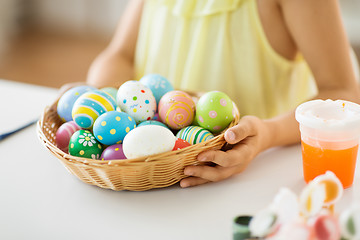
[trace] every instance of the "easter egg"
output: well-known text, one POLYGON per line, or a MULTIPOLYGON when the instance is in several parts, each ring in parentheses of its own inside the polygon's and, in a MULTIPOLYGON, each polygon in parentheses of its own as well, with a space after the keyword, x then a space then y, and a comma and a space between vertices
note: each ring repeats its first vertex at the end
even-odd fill
POLYGON ((157 113, 155 113, 153 118, 151 119, 157 121, 161 121, 159 115, 158 111, 157 113))
POLYGON ((100 144, 89 130, 79 130, 74 133, 70 139, 69 146, 69 154, 73 156, 88 158, 95 159, 99 159, 103 150, 103 148, 101 144, 100 144))
POLYGON ((168 92, 174 90, 174 88, 167 78, 164 77, 158 74, 148 74, 144 76, 140 79, 141 83, 149 88, 152 92, 156 100, 157 104, 158 104, 162 96, 168 92))
POLYGON ((106 88, 101 88, 100 90, 108 94, 113 97, 113 98, 116 102, 117 91, 119 90, 117 88, 109 87, 104 87, 106 88))
POLYGON ((62 151, 67 152, 71 136, 77 131, 82 129, 81 128, 81 127, 77 125, 74 121, 68 121, 70 122, 63 123, 58 129, 56 133, 56 143, 57 147, 61 149, 62 151))
POLYGON ((87 92, 80 96, 75 102, 73 107, 72 114, 74 120, 80 127, 85 128, 91 128, 97 118, 101 115, 106 112, 115 110, 116 106, 116 103, 112 97, 108 94, 102 91, 98 90, 87 92))
POLYGON ((60 98, 57 104, 57 112, 59 116, 64 122, 71 121, 73 120, 72 115, 72 109, 75 102, 82 94, 89 91, 96 90, 96 88, 89 86, 84 85, 82 86, 78 86, 70 89, 65 92, 60 98))
POLYGON ((128 159, 141 157, 160 153, 167 152, 172 150, 175 144, 176 138, 170 130, 161 126, 155 125, 146 125, 141 127, 137 127, 126 135, 123 142, 123 150, 125 155, 128 159))
POLYGON ((176 138, 178 139, 176 140, 174 148, 172 149, 173 151, 185 148, 186 147, 191 146, 191 144, 184 140, 180 138, 176 138))
POLYGON ((190 95, 185 92, 181 91, 172 91, 165 94, 161 99, 159 103, 159 114, 161 121, 168 125, 171 128, 177 130, 185 127, 190 125, 194 119, 195 113, 195 104, 190 95))
POLYGON ((162 127, 168 128, 168 126, 163 123, 159 121, 152 120, 148 120, 148 121, 141 122, 138 126, 138 127, 148 125, 155 125, 164 126, 162 127))
POLYGON ((233 113, 233 103, 229 97, 225 93, 217 91, 212 91, 206 93, 200 97, 198 102, 196 105, 196 121, 198 125, 214 133, 220 132, 226 128, 231 123, 234 118, 233 113))
POLYGON ((135 120, 129 115, 127 113, 115 111, 110 111, 103 114, 96 119, 93 127, 93 131, 94 135, 99 142, 106 145, 112 145, 118 143, 122 143, 123 140, 126 134, 136 127, 135 120))
POLYGON ((103 151, 100 159, 103 160, 111 160, 126 159, 126 157, 123 152, 123 149, 122 144, 115 144, 110 146, 109 146, 103 151))
POLYGON ((214 138, 214 135, 209 131, 201 127, 197 126, 189 126, 180 130, 176 135, 177 138, 180 138, 188 142, 193 145, 199 143, 206 141, 210 139, 214 138))
POLYGON ((120 87, 117 94, 117 102, 120 107, 122 111, 127 113, 134 118, 137 123, 148 120, 152 119, 156 111, 157 107, 155 98, 152 93, 151 90, 138 81, 128 81, 123 84, 120 87))

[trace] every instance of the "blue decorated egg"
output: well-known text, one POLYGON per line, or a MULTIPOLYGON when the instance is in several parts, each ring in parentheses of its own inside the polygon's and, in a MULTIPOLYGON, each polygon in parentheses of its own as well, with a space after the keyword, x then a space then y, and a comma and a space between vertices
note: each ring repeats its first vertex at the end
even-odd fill
POLYGON ((121 85, 118 91, 117 96, 117 102, 122 111, 127 113, 134 118, 137 123, 152 119, 156 111, 157 107, 155 98, 152 93, 151 90, 138 81, 127 81, 121 85))
POLYGON ((103 114, 95 120, 93 127, 93 131, 94 135, 99 142, 106 145, 110 145, 122 143, 123 140, 126 134, 135 128, 136 128, 136 124, 134 119, 129 115, 127 113, 115 111, 111 111, 103 114))
POLYGON ((149 88, 152 92, 156 100, 157 104, 158 104, 162 96, 166 93, 174 90, 174 88, 168 79, 158 74, 147 74, 140 79, 140 82, 149 88))
POLYGON ((91 128, 98 117, 106 112, 110 111, 114 111, 116 107, 116 103, 112 97, 108 94, 102 91, 98 90, 92 90, 94 91, 87 92, 82 95, 75 101, 72 112, 72 116, 74 120, 80 127, 85 128, 91 128))
POLYGON ((150 120, 142 122, 138 125, 138 127, 148 125, 157 125, 162 126, 168 128, 168 126, 163 123, 159 121, 153 120, 150 120))
POLYGON ((193 145, 199 143, 212 139, 214 136, 211 132, 201 127, 197 126, 189 126, 180 130, 176 135, 177 138, 180 138, 188 142, 193 145))
POLYGON ((83 93, 93 90, 96 90, 96 88, 89 86, 84 85, 82 86, 78 86, 70 89, 65 92, 61 97, 58 102, 57 107, 57 112, 59 116, 64 122, 71 121, 73 120, 72 115, 72 109, 75 102, 83 93))

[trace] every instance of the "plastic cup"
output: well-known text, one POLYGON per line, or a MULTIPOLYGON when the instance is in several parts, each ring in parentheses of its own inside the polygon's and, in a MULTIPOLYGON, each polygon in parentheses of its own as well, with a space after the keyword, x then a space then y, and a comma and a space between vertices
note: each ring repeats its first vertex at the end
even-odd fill
POLYGON ((303 170, 304 178, 307 183, 319 175, 323 174, 327 171, 332 171, 340 180, 344 189, 352 186, 356 164, 360 135, 360 105, 348 101, 340 100, 312 100, 302 104, 296 109, 295 116, 300 125, 303 166, 303 170))

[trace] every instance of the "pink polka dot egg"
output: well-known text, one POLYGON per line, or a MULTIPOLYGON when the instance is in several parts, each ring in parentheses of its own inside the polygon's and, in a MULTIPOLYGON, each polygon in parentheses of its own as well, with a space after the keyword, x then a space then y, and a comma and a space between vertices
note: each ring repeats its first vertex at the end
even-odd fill
POLYGON ((193 122, 195 114, 195 103, 190 95, 183 91, 174 90, 176 91, 171 91, 166 93, 160 100, 159 105, 159 114, 161 121, 168 125, 171 129, 178 130, 190 125, 193 122))
POLYGON ((218 133, 225 129, 231 123, 234 118, 233 113, 233 103, 231 99, 225 93, 218 91, 210 91, 201 96, 198 101, 196 105, 196 114, 195 119, 198 125, 208 130, 213 133, 218 133))

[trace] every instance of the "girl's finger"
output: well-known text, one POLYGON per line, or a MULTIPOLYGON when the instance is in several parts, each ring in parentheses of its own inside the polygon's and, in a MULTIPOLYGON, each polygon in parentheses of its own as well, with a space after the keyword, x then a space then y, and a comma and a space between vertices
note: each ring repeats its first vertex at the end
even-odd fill
POLYGON ((225 152, 223 151, 209 151, 199 154, 198 159, 201 162, 212 162, 222 167, 234 167, 234 166, 246 164, 255 154, 254 153, 254 146, 250 145, 253 143, 252 139, 247 139, 242 143, 238 143, 237 145, 233 146, 233 148, 225 152))
POLYGON ((225 168, 218 166, 214 167, 208 166, 189 166, 185 168, 184 173, 185 175, 193 177, 197 177, 206 180, 210 182, 214 182, 219 181, 228 177, 231 175, 232 168, 225 168))
POLYGON ((255 121, 256 121, 260 120, 255 117, 249 116, 244 116, 237 125, 227 130, 224 135, 226 141, 230 144, 235 144, 250 136, 254 136, 256 132, 254 127, 255 121))
POLYGON ((180 182, 180 186, 183 188, 194 186, 195 186, 207 183, 209 182, 208 180, 197 177, 189 177, 182 179, 180 182))

